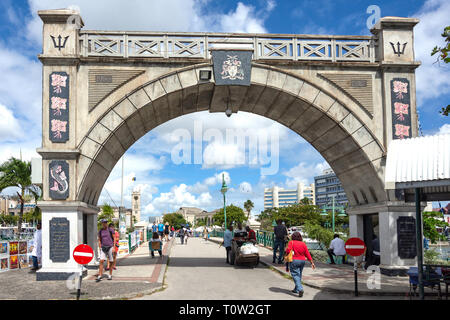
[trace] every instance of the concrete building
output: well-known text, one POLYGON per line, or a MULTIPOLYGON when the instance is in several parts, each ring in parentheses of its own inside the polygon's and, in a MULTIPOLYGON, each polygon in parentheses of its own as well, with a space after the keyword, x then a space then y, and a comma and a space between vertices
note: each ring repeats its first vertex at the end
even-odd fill
POLYGON ((315 191, 314 184, 310 184, 310 186, 306 186, 302 183, 297 183, 297 189, 286 189, 275 186, 272 188, 264 188, 264 209, 267 209, 279 207, 284 207, 298 203, 305 197, 309 199, 315 205, 315 191))
POLYGON ((18 205, 18 201, 14 200, 7 196, 4 196, 0 197, 0 214, 9 214, 10 210, 12 210, 18 205))
POLYGON ((336 174, 335 174, 331 168, 324 170, 322 175, 315 177, 315 204, 321 207, 332 204, 333 196, 335 197, 335 206, 347 206, 348 200, 344 190, 342 184, 336 174))
POLYGON ((177 212, 177 213, 182 214, 184 218, 190 225, 194 225, 201 219, 206 219, 206 224, 209 226, 213 225, 213 216, 220 210, 218 209, 209 212, 205 210, 199 208, 191 207, 181 207, 177 212))

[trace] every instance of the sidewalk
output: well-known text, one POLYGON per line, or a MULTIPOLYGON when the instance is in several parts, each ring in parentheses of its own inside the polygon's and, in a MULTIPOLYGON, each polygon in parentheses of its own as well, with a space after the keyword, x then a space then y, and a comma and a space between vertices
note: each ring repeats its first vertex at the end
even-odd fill
MULTIPOLYGON (((148 242, 144 244, 132 253, 117 260, 117 270, 113 270, 113 277, 110 281, 105 278, 99 283, 95 282, 96 276, 99 270, 88 270, 88 275, 83 279, 81 287, 81 299, 126 299, 150 293, 162 288, 164 275, 170 250, 173 242, 171 241, 163 245, 163 257, 159 258, 157 251, 154 259, 149 256, 148 242)), ((76 289, 68 289, 65 281, 36 281, 36 273, 30 273, 28 268, 24 269, 18 269, 0 273, 0 279, 1 287, 5 290, 0 290, 0 299, 39 300, 57 300, 76 299, 76 289)))
MULTIPOLYGON (((321 290, 337 293, 345 293, 354 294, 354 276, 353 265, 344 264, 342 265, 335 265, 320 263, 316 263, 316 269, 313 271, 308 262, 303 270, 302 281, 304 285, 321 290)), ((380 289, 369 289, 367 284, 370 274, 366 273, 363 269, 358 269, 358 290, 360 295, 395 296, 409 296, 409 277, 393 277, 381 275, 381 284, 380 289)), ((287 277, 291 277, 289 272, 286 272, 285 265, 273 264, 272 261, 273 253, 271 249, 259 245, 260 262, 283 275, 287 277)), ((433 291, 429 288, 425 288, 425 293, 432 293, 437 294, 437 289, 433 291)), ((218 242, 222 242, 222 238, 211 238, 212 241, 218 242)))

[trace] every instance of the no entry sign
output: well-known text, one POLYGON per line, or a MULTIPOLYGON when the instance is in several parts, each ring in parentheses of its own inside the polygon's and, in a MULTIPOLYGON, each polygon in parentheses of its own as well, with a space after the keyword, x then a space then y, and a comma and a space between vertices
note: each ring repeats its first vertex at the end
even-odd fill
POLYGON ((93 249, 89 246, 85 244, 81 244, 76 247, 73 252, 73 257, 75 261, 79 264, 84 265, 88 264, 93 258, 94 254, 93 249))
POLYGON ((354 257, 359 256, 363 254, 366 248, 365 243, 360 239, 355 237, 347 240, 345 244, 345 249, 347 254, 354 257))

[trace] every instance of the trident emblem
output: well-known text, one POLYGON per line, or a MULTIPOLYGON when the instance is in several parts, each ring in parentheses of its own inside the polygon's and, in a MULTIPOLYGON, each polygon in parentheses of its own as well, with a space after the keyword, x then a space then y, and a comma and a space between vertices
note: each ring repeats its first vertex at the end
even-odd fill
POLYGON ((69 37, 70 36, 66 36, 64 39, 64 41, 61 45, 62 39, 61 35, 59 35, 58 38, 58 43, 56 43, 55 38, 54 36, 49 36, 52 38, 55 49, 56 47, 60 52, 62 48, 65 48, 66 42, 69 37))
POLYGON ((394 54, 396 54, 400 57, 401 54, 404 54, 404 52, 407 42, 404 43, 402 49, 403 50, 400 50, 400 46, 401 46, 400 42, 397 42, 397 50, 394 46, 394 43, 390 42, 391 45, 393 49, 394 54))

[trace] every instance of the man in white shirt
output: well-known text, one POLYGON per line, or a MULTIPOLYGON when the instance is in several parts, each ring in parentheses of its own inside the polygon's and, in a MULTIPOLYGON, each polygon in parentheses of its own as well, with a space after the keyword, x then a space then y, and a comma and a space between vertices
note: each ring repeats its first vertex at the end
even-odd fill
POLYGON ((333 255, 336 256, 342 256, 343 258, 342 262, 345 263, 345 257, 346 253, 345 248, 345 244, 343 240, 339 238, 339 234, 335 234, 333 239, 330 244, 328 251, 327 251, 330 258, 331 264, 335 264, 333 257, 333 255))
POLYGON ((36 231, 34 235, 33 244, 32 254, 33 266, 30 270, 35 271, 39 269, 39 260, 41 259, 42 255, 42 238, 41 223, 38 223, 36 227, 36 231))

